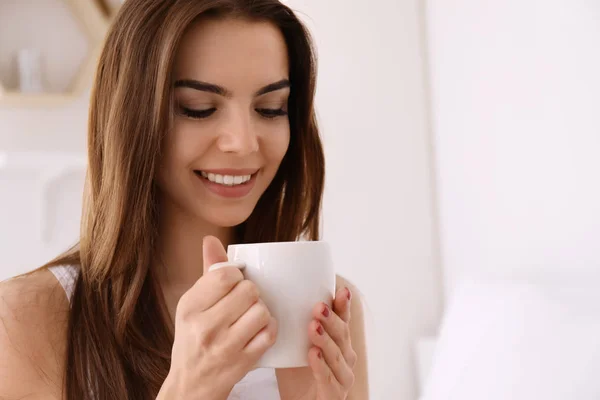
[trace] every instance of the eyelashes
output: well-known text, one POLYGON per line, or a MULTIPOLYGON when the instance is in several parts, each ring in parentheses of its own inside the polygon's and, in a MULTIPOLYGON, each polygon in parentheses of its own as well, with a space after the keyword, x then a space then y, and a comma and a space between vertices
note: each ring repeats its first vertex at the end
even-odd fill
POLYGON ((180 110, 181 114, 187 117, 194 119, 202 119, 207 118, 211 115, 216 111, 216 108, 212 108, 204 110, 196 110, 183 107, 180 107, 180 110))
POLYGON ((267 118, 271 119, 282 116, 287 116, 288 114, 289 113, 282 108, 275 109, 263 108, 259 108, 255 110, 264 117, 267 118))
MULTIPOLYGON (((204 119, 209 117, 218 110, 214 107, 209 109, 201 110, 190 109, 190 108, 180 106, 180 113, 186 117, 194 119, 204 119)), ((288 112, 282 108, 273 109, 267 108, 257 108, 254 110, 263 117, 267 119, 274 119, 278 117, 287 116, 288 112)))

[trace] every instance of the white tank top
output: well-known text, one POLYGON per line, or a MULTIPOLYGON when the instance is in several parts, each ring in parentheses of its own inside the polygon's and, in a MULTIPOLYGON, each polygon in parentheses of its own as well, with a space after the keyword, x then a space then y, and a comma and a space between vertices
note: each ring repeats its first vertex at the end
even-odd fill
MULTIPOLYGON (((274 369, 266 368, 259 368, 250 372, 239 382, 234 387, 227 400, 280 400, 276 377, 274 369)), ((72 266, 58 266, 49 268, 63 287, 70 303, 74 288, 78 272, 77 268, 72 266)))

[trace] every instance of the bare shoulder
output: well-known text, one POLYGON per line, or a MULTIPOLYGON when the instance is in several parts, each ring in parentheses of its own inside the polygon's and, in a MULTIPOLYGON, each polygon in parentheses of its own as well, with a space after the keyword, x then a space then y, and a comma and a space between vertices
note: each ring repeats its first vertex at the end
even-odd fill
POLYGON ((69 306, 64 290, 51 272, 46 269, 24 276, 11 279, 0 283, 0 378, 0 398, 60 398, 63 375, 63 362, 66 346, 66 333, 68 320, 69 306))

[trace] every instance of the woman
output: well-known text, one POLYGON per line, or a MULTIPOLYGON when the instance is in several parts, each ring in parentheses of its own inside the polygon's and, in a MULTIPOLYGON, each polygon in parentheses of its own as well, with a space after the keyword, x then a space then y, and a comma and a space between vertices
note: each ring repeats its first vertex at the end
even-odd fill
POLYGON ((0 311, 0 398, 107 399, 185 399, 270 398, 324 400, 368 398, 362 312, 358 301, 352 302, 349 284, 340 279, 332 311, 316 303, 313 320, 306 330, 312 342, 309 368, 252 371, 252 365, 275 342, 277 327, 252 285, 234 268, 202 273, 209 265, 226 259, 224 244, 317 239, 324 177, 323 153, 314 115, 315 63, 308 32, 289 9, 275 0, 129 0, 124 3, 108 35, 99 63, 92 97, 88 141, 89 166, 80 244, 39 270, 2 284, 0 311), (222 315, 235 316, 235 324, 223 324, 222 315))

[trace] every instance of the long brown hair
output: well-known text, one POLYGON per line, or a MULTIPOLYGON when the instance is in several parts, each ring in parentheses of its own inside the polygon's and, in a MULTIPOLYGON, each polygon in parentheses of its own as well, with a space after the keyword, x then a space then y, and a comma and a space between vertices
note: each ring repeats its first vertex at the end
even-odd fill
POLYGON ((261 198, 249 219, 236 228, 236 241, 244 242, 294 241, 302 237, 312 241, 319 238, 320 208, 324 182, 324 157, 313 108, 316 74, 316 61, 309 33, 290 9, 276 0, 126 0, 117 15, 108 35, 100 58, 92 94, 88 138, 88 168, 80 243, 45 266, 70 264, 79 266, 80 271, 72 299, 69 323, 65 382, 66 400, 78 400, 92 397, 99 400, 154 399, 169 371, 173 336, 167 318, 163 299, 150 267, 157 238, 157 218, 158 212, 155 177, 161 154, 161 144, 171 125, 173 112, 172 73, 175 54, 186 29, 201 17, 223 18, 232 17, 271 22, 280 28, 287 44, 290 68, 291 91, 288 108, 291 138, 288 150, 273 181, 261 198))

